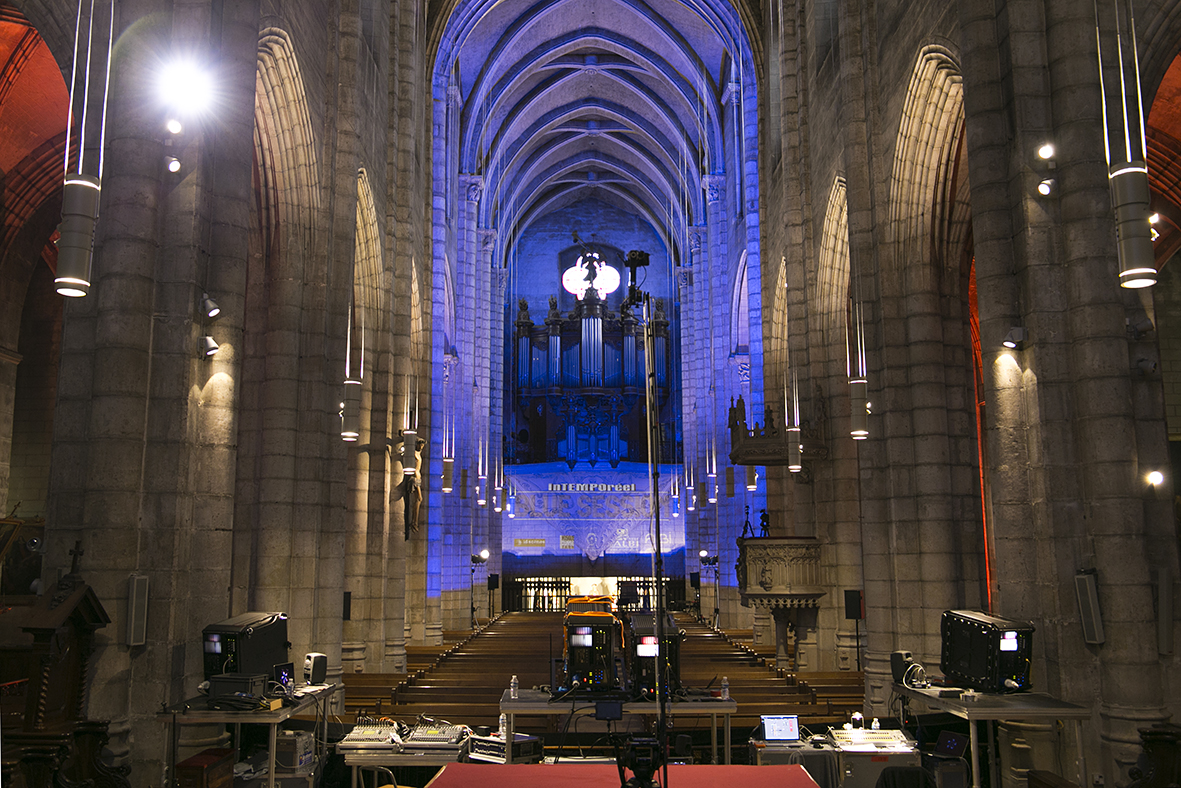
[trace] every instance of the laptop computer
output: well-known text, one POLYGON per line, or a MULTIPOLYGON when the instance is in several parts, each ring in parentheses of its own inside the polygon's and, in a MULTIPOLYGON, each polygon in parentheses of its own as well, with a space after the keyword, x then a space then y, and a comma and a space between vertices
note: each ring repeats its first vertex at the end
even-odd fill
POLYGON ((272 680, 277 683, 285 687, 295 679, 294 664, 291 662, 273 665, 272 680))
POLYGON ((933 755, 958 758, 963 757, 969 742, 969 738, 966 734, 962 734, 947 730, 941 731, 933 751, 933 755))
POLYGON ((762 715, 763 737, 768 744, 795 743, 800 742, 800 735, 798 715, 762 715))

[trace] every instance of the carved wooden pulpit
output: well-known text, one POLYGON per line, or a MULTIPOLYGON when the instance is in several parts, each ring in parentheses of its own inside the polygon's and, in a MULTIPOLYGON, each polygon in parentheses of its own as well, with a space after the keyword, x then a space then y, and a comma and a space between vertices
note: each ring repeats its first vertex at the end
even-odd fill
POLYGON ((107 738, 107 723, 85 719, 90 664, 96 631, 111 621, 93 589, 82 580, 77 568, 82 551, 79 543, 73 551, 72 571, 41 596, 12 596, 3 598, 0 608, 0 688, 4 742, 3 762, 4 784, 34 788, 91 779, 96 788, 126 786, 125 769, 112 769, 99 762, 98 755, 107 738))

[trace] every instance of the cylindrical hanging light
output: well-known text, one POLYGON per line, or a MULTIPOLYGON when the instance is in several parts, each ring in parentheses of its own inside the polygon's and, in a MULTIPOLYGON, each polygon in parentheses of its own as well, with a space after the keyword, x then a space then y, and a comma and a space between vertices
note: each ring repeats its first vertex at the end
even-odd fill
POLYGON ((451 493, 453 490, 454 458, 443 458, 442 483, 441 488, 443 493, 451 493))
POLYGON ((417 470, 417 464, 415 455, 416 451, 417 435, 416 429, 412 428, 407 428, 402 431, 403 443, 403 472, 405 476, 411 476, 415 474, 417 470))
POLYGON ((1096 44, 1102 100, 1101 104, 1106 159, 1109 167, 1109 183, 1116 223, 1120 284, 1127 288, 1144 288, 1156 283, 1158 274, 1150 220, 1150 195, 1147 168, 1147 150, 1133 6, 1130 0, 1118 1, 1112 4, 1114 15, 1101 20, 1099 3, 1095 3, 1096 44), (1108 51, 1107 69, 1115 59, 1118 79, 1105 79, 1104 46, 1108 51))
POLYGON ((342 421, 341 432, 342 441, 354 442, 359 438, 360 427, 361 379, 348 378, 344 382, 344 396, 341 406, 341 417, 342 421))
POLYGON ((749 491, 757 491, 757 477, 758 479, 757 468, 754 466, 748 465, 746 468, 746 489, 749 491))
POLYGON ((508 489, 508 493, 505 505, 505 512, 510 519, 515 518, 516 514, 516 495, 515 488, 510 485, 508 489))
POLYGON ((854 440, 865 440, 869 437, 867 399, 867 381, 863 378, 850 379, 850 434, 854 440))
POLYGON ((97 177, 70 172, 66 177, 63 193, 62 222, 59 229, 60 237, 57 243, 58 255, 55 288, 60 295, 71 297, 83 297, 89 292, 95 230, 99 207, 100 183, 97 177))
POLYGON ((96 222, 98 217, 105 148, 106 115, 114 28, 114 0, 110 1, 108 38, 105 49, 95 35, 94 2, 83 20, 85 4, 79 3, 74 45, 74 55, 66 133, 62 214, 55 281, 55 288, 59 294, 69 297, 83 297, 89 293, 96 222), (98 151, 97 165, 85 166, 85 155, 88 148, 98 151), (76 157, 71 156, 75 121, 78 135, 76 157), (96 107, 101 105, 101 118, 97 124, 91 117, 96 107), (100 100, 92 102, 91 90, 100 100), (78 117, 73 113, 76 105, 79 109, 78 117))
POLYGON ((1150 195, 1147 168, 1143 162, 1132 162, 1113 166, 1109 181, 1116 221, 1118 259, 1120 268, 1120 283, 1122 287, 1133 289, 1151 286, 1157 282, 1157 272, 1150 217, 1150 195))
POLYGON ((802 454, 801 431, 799 426, 791 426, 786 429, 787 434, 788 452, 788 470, 792 473, 800 473, 802 470, 802 454))

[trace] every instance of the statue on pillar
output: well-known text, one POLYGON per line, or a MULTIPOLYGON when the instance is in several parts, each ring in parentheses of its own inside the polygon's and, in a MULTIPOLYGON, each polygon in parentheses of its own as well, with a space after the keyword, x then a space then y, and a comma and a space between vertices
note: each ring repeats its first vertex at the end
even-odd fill
POLYGON ((408 467, 412 462, 413 473, 405 474, 402 484, 404 511, 404 539, 408 541, 412 532, 417 532, 419 527, 418 518, 423 496, 421 489, 421 452, 425 445, 425 440, 417 437, 414 448, 404 447, 403 466, 408 467))

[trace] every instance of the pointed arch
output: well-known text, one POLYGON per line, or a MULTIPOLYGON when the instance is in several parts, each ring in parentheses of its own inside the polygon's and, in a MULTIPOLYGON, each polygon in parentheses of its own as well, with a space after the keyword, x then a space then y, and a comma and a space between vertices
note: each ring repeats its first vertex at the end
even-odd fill
POLYGON ((938 264, 960 267, 960 252, 966 235, 969 221, 966 171, 961 172, 964 119, 960 66, 950 51, 940 45, 928 45, 920 51, 909 84, 896 142, 891 182, 890 228, 897 245, 893 257, 894 272, 908 271, 908 288, 924 286, 923 279, 938 275, 938 264))
POLYGON ((830 188, 820 242, 817 290, 819 319, 828 344, 838 343, 843 336, 847 307, 850 267, 847 190, 844 178, 837 176, 830 188))

